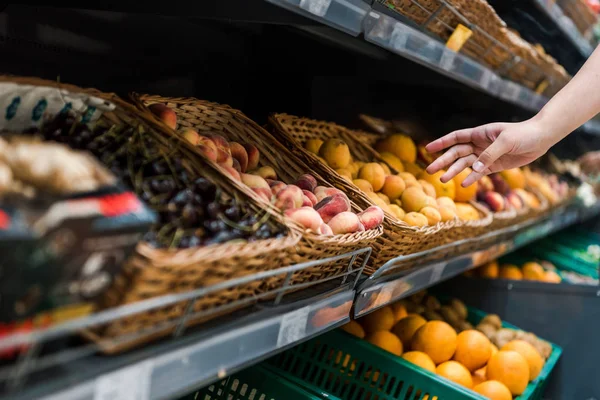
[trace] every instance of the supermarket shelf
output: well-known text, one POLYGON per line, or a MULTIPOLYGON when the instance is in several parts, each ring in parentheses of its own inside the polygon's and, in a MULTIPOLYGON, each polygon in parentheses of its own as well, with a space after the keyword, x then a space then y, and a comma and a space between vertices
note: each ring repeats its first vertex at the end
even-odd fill
MULTIPOLYGON (((569 207, 558 208, 551 215, 535 220, 526 222, 487 234, 472 240, 485 240, 493 243, 487 248, 445 260, 432 263, 426 266, 412 270, 395 273, 393 271, 399 263, 409 258, 423 256, 419 254, 400 257, 390 261, 360 285, 354 307, 354 316, 359 317, 435 284, 444 281, 517 249, 529 243, 575 223, 588 219, 600 213, 600 205, 596 204, 593 208, 569 207)), ((451 246, 461 245, 458 241, 451 246)))
POLYGON ((569 39, 582 55, 587 58, 592 53, 594 48, 590 42, 583 37, 571 19, 565 15, 559 6, 552 0, 533 0, 536 6, 548 16, 556 25, 569 39))
POLYGON ((587 122, 583 125, 583 130, 588 133, 591 134, 600 136, 600 121, 594 119, 587 122))
POLYGON ((70 400, 106 398, 116 399, 125 392, 130 396, 125 398, 156 399, 173 398, 258 362, 289 347, 334 328, 348 321, 355 294, 354 289, 370 253, 369 247, 342 255, 259 273, 210 287, 212 292, 268 277, 284 276, 282 287, 270 291, 266 298, 256 295, 255 300, 263 298, 262 302, 192 328, 185 329, 188 318, 193 318, 191 303, 186 306, 187 314, 172 322, 177 328, 172 336, 152 345, 122 354, 106 357, 99 354, 98 349, 102 344, 86 344, 64 348, 46 355, 36 357, 42 343, 52 345, 58 339, 73 342, 73 334, 85 328, 91 328, 116 319, 196 299, 208 293, 206 288, 184 293, 163 296, 109 310, 43 330, 13 335, 0 341, 0 352, 18 345, 26 345, 29 350, 22 354, 16 364, 0 368, 0 381, 4 390, 0 395, 4 399, 27 399, 36 398, 70 400), (313 283, 291 283, 294 274, 333 261, 348 264, 344 271, 313 283))

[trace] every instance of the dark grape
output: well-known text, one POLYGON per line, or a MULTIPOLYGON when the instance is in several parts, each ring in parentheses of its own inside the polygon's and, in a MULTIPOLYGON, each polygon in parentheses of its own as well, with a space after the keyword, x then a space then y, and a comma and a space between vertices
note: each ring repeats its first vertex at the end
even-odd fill
POLYGON ((187 203, 188 203, 192 202, 194 195, 194 194, 191 189, 184 189, 180 191, 173 197, 171 201, 175 204, 181 206, 187 203))
POLYGON ((191 227, 195 225, 199 222, 199 216, 194 206, 190 204, 186 204, 183 208, 181 212, 181 215, 185 225, 189 227, 191 227))
POLYGON ((227 208, 224 213, 226 217, 232 220, 236 221, 238 220, 240 216, 240 212, 238 207, 235 205, 234 205, 227 208))
POLYGON ((219 203, 215 202, 210 202, 206 207, 206 211, 209 217, 213 218, 217 218, 221 212, 221 206, 219 203))

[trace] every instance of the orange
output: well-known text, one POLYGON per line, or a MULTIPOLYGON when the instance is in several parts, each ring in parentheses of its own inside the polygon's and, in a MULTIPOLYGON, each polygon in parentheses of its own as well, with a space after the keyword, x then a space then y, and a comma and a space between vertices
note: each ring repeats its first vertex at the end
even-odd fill
POLYGON ((380 153, 387 152, 392 153, 402 161, 413 163, 416 161, 417 152, 416 145, 410 137, 400 134, 393 134, 378 142, 375 147, 380 153))
POLYGON ((508 264, 500 267, 499 272, 499 278, 506 279, 518 280, 522 280, 523 279, 523 275, 521 271, 517 266, 508 264))
POLYGON ((470 168, 466 168, 453 178, 455 185, 455 196, 454 200, 461 202, 468 202, 475 199, 476 194, 478 186, 477 182, 467 187, 466 188, 462 187, 462 183, 466 178, 472 171, 470 168))
POLYGON ((529 368, 529 381, 532 381, 538 376, 542 369, 544 364, 544 360, 536 349, 529 343, 523 340, 513 340, 501 347, 501 350, 510 350, 515 351, 521 355, 527 361, 529 368))
POLYGON ((543 280, 545 276, 545 272, 542 266, 535 262, 527 262, 522 267, 523 279, 528 280, 534 280, 539 281, 543 280))
POLYGON ((397 322, 404 318, 408 315, 406 308, 404 304, 400 302, 398 302, 391 305, 392 310, 394 314, 395 322, 397 322))
POLYGON ((457 341, 457 335, 455 330, 448 323, 441 321, 430 321, 419 328, 415 333, 411 342, 412 346, 412 350, 421 351, 429 355, 436 365, 451 359, 456 349, 457 341))
POLYGON ((459 362, 472 372, 486 365, 492 353, 491 342, 484 334, 476 330, 467 330, 458 334, 457 339, 456 350, 453 357, 454 360, 459 362))
POLYGON ((472 378, 470 372, 461 364, 455 361, 447 361, 437 366, 436 371, 437 374, 458 384, 466 387, 470 389, 473 385, 472 378))
POLYGON ((398 337, 392 333, 387 331, 376 331, 369 334, 365 339, 366 341, 387 351, 398 356, 402 355, 403 349, 402 343, 398 337))
POLYGON ((440 177, 446 172, 442 170, 430 175, 426 172, 419 174, 418 178, 426 181, 433 185, 435 189, 437 197, 446 196, 453 200, 455 199, 455 195, 456 191, 455 186, 455 181, 451 180, 445 183, 441 183, 440 177))
POLYGON ((485 372, 485 367, 484 367, 480 369, 474 372, 473 372, 472 376, 473 386, 475 386, 481 383, 486 381, 485 372))
POLYGON ((431 372, 436 373, 436 367, 434 363, 428 355, 422 352, 416 351, 410 351, 403 354, 402 357, 403 358, 411 363, 416 365, 431 372))
POLYGON ((402 319, 393 327, 392 332, 398 336, 403 343, 407 350, 411 341, 416 331, 421 327, 426 324, 427 321, 419 315, 409 315, 402 319))
POLYGON ((510 391, 514 395, 521 395, 525 390, 529 381, 529 367, 525 358, 515 351, 501 350, 491 357, 488 363, 486 371, 486 376, 488 380, 496 380, 504 384, 510 391))
POLYGON ((391 307, 387 306, 375 311, 361 318, 359 322, 367 333, 383 330, 388 331, 394 326, 395 321, 394 314, 391 307))
POLYGON ((501 177, 507 182, 511 189, 524 189, 526 184, 526 179, 523 173, 520 168, 515 168, 506 170, 500 172, 501 177))
POLYGON ((341 329, 349 333, 362 339, 365 338, 365 332, 362 326, 357 322, 353 320, 342 326, 341 325, 341 329))
POLYGON ((499 274, 499 267, 497 261, 492 261, 480 267, 478 271, 480 276, 486 278, 498 278, 499 274))
POLYGON ((491 400, 512 400, 512 396, 510 391, 505 385, 498 381, 492 380, 478 384, 472 389, 477 393, 491 400))
POLYGON ((562 279, 555 271, 546 271, 545 274, 544 279, 542 279, 546 282, 551 283, 559 283, 563 280, 562 279))
POLYGON ((496 354, 499 350, 496 345, 495 346, 492 342, 491 344, 492 351, 492 355, 496 354))

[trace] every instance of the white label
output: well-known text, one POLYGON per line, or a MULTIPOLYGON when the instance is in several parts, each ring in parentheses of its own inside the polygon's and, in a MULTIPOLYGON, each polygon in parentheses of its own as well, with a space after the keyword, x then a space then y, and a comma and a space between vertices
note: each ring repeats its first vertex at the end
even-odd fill
POLYGON ((300 340, 306 336, 306 328, 309 312, 309 306, 297 310, 289 313, 283 316, 277 341, 277 346, 278 348, 300 340))
POLYGON ((331 0, 300 0, 300 8, 304 9, 310 13, 315 15, 321 17, 325 16, 331 4, 331 0))
POLYGON ((396 50, 405 51, 406 49, 406 45, 408 37, 408 34, 403 24, 399 23, 395 23, 390 39, 390 46, 396 50))
POLYGON ((432 271, 431 272, 430 283, 436 282, 440 280, 444 271, 446 264, 446 262, 441 262, 431 267, 432 271))
POLYGON ((483 88, 487 90, 489 90, 490 85, 493 73, 490 71, 486 69, 483 71, 482 77, 480 83, 483 88))
POLYGON ((150 380, 153 366, 151 361, 145 361, 129 367, 98 377, 95 384, 94 400, 149 400, 150 380))
POLYGON ((444 49, 439 64, 442 69, 449 71, 451 70, 454 63, 454 61, 456 57, 456 52, 453 51, 448 49, 444 49))

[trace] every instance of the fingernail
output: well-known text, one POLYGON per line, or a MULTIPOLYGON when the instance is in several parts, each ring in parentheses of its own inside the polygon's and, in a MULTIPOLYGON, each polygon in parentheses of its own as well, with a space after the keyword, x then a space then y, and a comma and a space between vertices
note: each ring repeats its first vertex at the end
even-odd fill
POLYGON ((484 164, 482 162, 478 161, 476 161, 473 165, 473 170, 477 172, 482 172, 484 168, 484 164))

